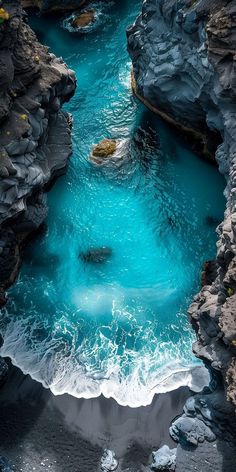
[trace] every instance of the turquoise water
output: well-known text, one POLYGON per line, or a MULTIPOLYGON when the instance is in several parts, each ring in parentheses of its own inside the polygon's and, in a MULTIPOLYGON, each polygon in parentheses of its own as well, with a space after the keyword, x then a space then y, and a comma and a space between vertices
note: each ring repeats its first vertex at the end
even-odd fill
POLYGON ((165 124, 142 106, 132 95, 130 84, 131 65, 126 49, 125 28, 133 22, 140 9, 140 2, 122 2, 104 4, 92 29, 81 35, 70 34, 54 19, 32 18, 31 22, 42 41, 51 47, 52 52, 63 57, 69 66, 76 71, 78 82, 77 94, 66 107, 74 116, 73 137, 74 152, 67 175, 58 181, 48 196, 49 212, 46 231, 28 249, 18 282, 9 292, 10 299, 1 319, 1 329, 4 335, 3 355, 9 355, 18 366, 48 387, 56 394, 67 392, 77 397, 112 396, 120 403, 135 406, 150 403, 155 392, 162 392, 192 382, 192 368, 200 363, 192 356, 191 347, 194 336, 187 318, 186 311, 192 297, 199 289, 201 268, 204 261, 214 257, 216 239, 215 226, 223 218, 224 202, 223 193, 224 181, 216 169, 187 150, 165 124), (118 158, 105 165, 97 166, 88 159, 94 144, 107 137, 117 139, 119 143, 118 158), (104 263, 93 263, 83 260, 79 254, 98 247, 107 247, 112 251, 104 263))

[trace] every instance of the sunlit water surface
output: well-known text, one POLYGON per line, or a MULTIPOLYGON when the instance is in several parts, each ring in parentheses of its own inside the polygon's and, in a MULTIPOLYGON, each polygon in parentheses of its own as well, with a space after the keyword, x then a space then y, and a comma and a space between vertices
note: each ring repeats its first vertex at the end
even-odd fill
POLYGON ((129 1, 106 4, 91 30, 82 35, 71 34, 53 19, 32 18, 31 22, 43 42, 50 46, 54 53, 64 58, 70 67, 76 71, 78 82, 77 94, 66 107, 74 116, 73 140, 74 152, 67 175, 59 180, 49 195, 49 212, 46 231, 27 250, 24 264, 18 282, 9 292, 10 300, 1 318, 1 327, 5 341, 0 353, 10 356, 22 370, 49 387, 56 394, 67 392, 77 397, 112 396, 120 403, 135 406, 150 403, 155 392, 162 392, 192 382, 191 369, 199 363, 190 351, 194 336, 186 315, 187 308, 200 283, 200 272, 203 262, 215 256, 216 226, 223 216, 224 201, 223 196, 224 181, 215 168, 186 150, 166 126, 133 98, 130 87, 130 73, 131 65, 126 49, 126 27, 133 22, 140 8, 140 2, 129 1), (89 157, 92 146, 105 137, 120 139, 119 159, 101 167, 91 164, 89 157), (108 247, 112 252, 104 263, 85 262, 79 255, 90 248, 108 247))

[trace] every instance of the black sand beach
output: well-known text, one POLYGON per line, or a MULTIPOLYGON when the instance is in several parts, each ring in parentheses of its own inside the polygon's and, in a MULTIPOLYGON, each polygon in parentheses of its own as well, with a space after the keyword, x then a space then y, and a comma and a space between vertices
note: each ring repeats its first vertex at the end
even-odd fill
POLYGON ((169 435, 167 430, 172 420, 182 412, 183 406, 189 394, 189 388, 181 388, 172 392, 155 396, 151 405, 146 407, 134 408, 119 406, 114 400, 101 397, 89 400, 83 399, 77 399, 68 395, 56 396, 16 368, 11 366, 9 378, 6 383, 0 390, 0 455, 8 457, 13 469, 18 472, 41 472, 47 470, 54 472, 91 472, 100 470, 100 460, 105 448, 114 450, 119 461, 118 471, 144 472, 150 458, 150 453, 164 444, 175 446, 169 435))

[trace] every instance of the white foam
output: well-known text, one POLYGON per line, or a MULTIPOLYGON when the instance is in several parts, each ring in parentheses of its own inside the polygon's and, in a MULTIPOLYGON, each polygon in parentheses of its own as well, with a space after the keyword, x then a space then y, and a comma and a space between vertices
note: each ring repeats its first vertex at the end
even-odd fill
POLYGON ((168 392, 183 386, 187 386, 194 391, 200 391, 204 386, 209 384, 209 374, 207 370, 202 364, 196 365, 185 365, 180 353, 184 346, 164 346, 160 343, 155 352, 144 354, 126 350, 125 356, 130 356, 130 371, 125 376, 122 372, 119 355, 115 353, 112 341, 99 334, 100 347, 95 339, 93 351, 84 341, 79 348, 68 344, 60 336, 55 324, 55 337, 48 337, 40 341, 35 341, 34 330, 39 327, 34 320, 15 319, 9 323, 4 333, 4 343, 0 350, 0 355, 4 357, 10 357, 14 365, 20 368, 25 374, 29 374, 34 379, 42 383, 46 388, 50 388, 54 395, 60 395, 66 393, 78 398, 94 398, 102 394, 107 398, 113 398, 121 405, 135 407, 150 405, 155 394, 168 392), (105 359, 99 363, 99 367, 93 365, 91 360, 99 349, 107 349, 105 359), (161 367, 158 368, 158 360, 161 367))

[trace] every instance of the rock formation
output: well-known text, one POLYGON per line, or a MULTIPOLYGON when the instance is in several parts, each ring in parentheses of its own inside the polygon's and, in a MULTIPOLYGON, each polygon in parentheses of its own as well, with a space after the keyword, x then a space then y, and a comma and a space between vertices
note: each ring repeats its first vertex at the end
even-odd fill
POLYGON ((170 449, 168 446, 164 445, 157 451, 152 453, 153 463, 152 461, 151 468, 152 470, 157 471, 170 472, 175 470, 176 462, 176 449, 170 449))
POLYGON ((80 13, 75 15, 71 20, 70 22, 72 27, 77 28, 83 28, 88 26, 94 22, 96 13, 94 9, 87 9, 80 13))
POLYGON ((4 0, 1 7, 8 13, 9 17, 0 24, 0 302, 4 302, 4 289, 14 281, 20 264, 20 251, 23 243, 29 234, 37 230, 46 217, 47 209, 46 188, 58 176, 64 173, 71 150, 70 126, 71 122, 69 115, 61 110, 63 103, 69 100, 74 93, 76 83, 74 73, 66 67, 62 60, 49 53, 47 48, 39 44, 35 35, 25 21, 20 4, 20 0, 4 0))
POLYGON ((101 459, 101 470, 104 472, 111 472, 117 469, 118 465, 118 461, 116 458, 114 451, 107 449, 106 450, 105 448, 104 453, 101 459))
POLYGON ((111 155, 115 152, 117 147, 116 145, 116 141, 114 140, 109 139, 105 139, 101 141, 101 142, 94 146, 93 151, 93 155, 96 157, 103 157, 105 158, 111 155))
POLYGON ((93 147, 92 152, 90 158, 90 160, 96 164, 100 164, 104 163, 108 159, 112 157, 117 149, 117 144, 115 140, 109 139, 104 139, 93 147))
POLYGON ((206 472, 228 470, 234 470, 236 462, 236 423, 235 419, 236 393, 236 118, 236 2, 231 0, 217 0, 213 2, 209 0, 146 0, 143 4, 142 13, 128 30, 128 48, 133 64, 132 86, 137 96, 148 107, 189 136, 197 152, 211 158, 214 153, 220 172, 224 174, 227 184, 225 193, 227 201, 224 221, 217 228, 219 237, 215 262, 208 262, 205 266, 202 280, 204 285, 201 291, 195 298, 189 310, 190 319, 197 334, 197 340, 193 347, 195 355, 203 360, 212 372, 212 382, 217 388, 215 393, 208 391, 189 401, 181 418, 174 422, 170 429, 170 434, 179 444, 177 450, 176 472, 200 470, 206 472))

